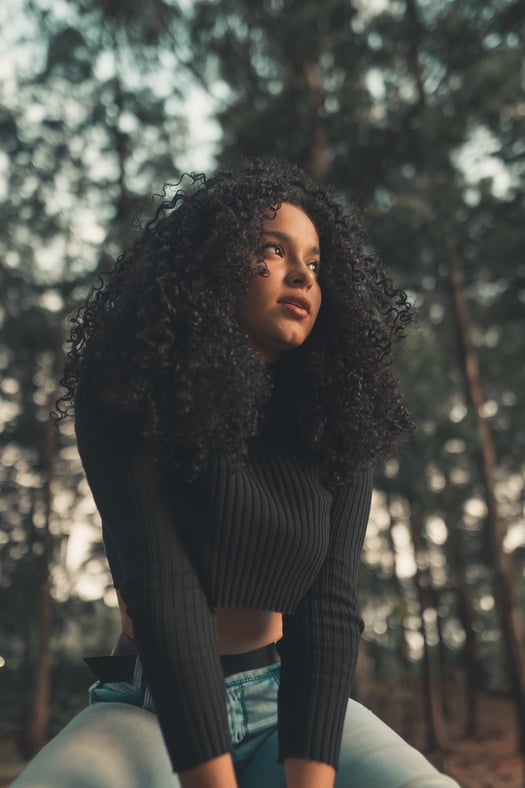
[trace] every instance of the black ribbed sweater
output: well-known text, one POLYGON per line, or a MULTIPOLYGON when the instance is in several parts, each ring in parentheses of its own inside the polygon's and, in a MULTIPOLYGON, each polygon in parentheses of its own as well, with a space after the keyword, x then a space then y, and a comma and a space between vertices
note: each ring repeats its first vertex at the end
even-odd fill
POLYGON ((344 715, 357 655, 361 623, 356 607, 356 575, 370 507, 371 485, 369 472, 354 474, 333 496, 321 482, 318 467, 291 443, 267 436, 251 440, 245 466, 234 469, 226 458, 215 453, 205 471, 192 484, 162 475, 153 452, 126 427, 106 417, 85 394, 76 401, 76 428, 79 452, 103 523, 103 536, 115 587, 120 590, 132 621, 138 648, 174 771, 192 768, 231 749, 226 713, 224 683, 217 642, 213 607, 255 608, 283 612, 283 639, 277 644, 282 661, 278 716, 280 759, 299 757, 325 762, 337 766, 344 715))

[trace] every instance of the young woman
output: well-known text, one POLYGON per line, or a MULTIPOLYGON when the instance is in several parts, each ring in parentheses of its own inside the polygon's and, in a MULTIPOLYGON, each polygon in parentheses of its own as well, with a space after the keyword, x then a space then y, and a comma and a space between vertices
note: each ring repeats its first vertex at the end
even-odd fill
POLYGON ((67 401, 74 402, 79 450, 102 521, 105 546, 120 605, 123 633, 112 656, 89 660, 98 679, 90 691, 91 702, 35 760, 14 785, 122 786, 204 788, 323 788, 347 786, 382 788, 455 785, 367 710, 348 700, 362 625, 357 611, 356 582, 371 496, 370 467, 393 451, 398 437, 412 426, 392 370, 392 346, 412 317, 406 297, 364 250, 360 220, 295 167, 279 162, 252 161, 237 173, 221 172, 208 180, 200 175, 167 199, 76 317, 65 379, 67 401))

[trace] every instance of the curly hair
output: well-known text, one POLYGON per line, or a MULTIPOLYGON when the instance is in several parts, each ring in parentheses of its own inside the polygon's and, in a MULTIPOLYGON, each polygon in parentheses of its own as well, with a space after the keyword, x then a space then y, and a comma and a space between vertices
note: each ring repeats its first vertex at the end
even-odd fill
POLYGON ((413 317, 406 295, 387 275, 378 261, 366 252, 363 225, 356 210, 345 208, 330 191, 314 183, 296 166, 280 161, 263 161, 250 159, 237 172, 221 171, 212 176, 183 175, 171 197, 165 193, 154 217, 143 227, 133 245, 119 257, 113 270, 92 289, 85 303, 72 318, 71 345, 62 382, 67 392, 57 405, 61 417, 70 412, 78 390, 86 382, 110 411, 131 417, 139 432, 154 444, 165 462, 183 468, 189 479, 205 466, 212 451, 220 450, 241 463, 249 439, 256 436, 269 412, 296 434, 305 449, 314 453, 327 477, 337 484, 352 470, 367 467, 394 452, 399 436, 413 427, 392 368, 392 347, 413 317), (323 300, 313 331, 301 347, 282 354, 275 365, 262 364, 235 316, 238 303, 246 292, 254 259, 262 259, 264 220, 284 202, 302 209, 315 225, 320 241, 322 263, 319 279, 323 300))

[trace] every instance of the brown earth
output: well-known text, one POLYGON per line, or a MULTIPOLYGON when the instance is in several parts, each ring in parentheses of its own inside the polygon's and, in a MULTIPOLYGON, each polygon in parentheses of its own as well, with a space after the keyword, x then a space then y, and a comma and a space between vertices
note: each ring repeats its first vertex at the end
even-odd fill
MULTIPOLYGON (((474 737, 468 738, 464 737, 465 717, 463 692, 460 686, 452 684, 447 688, 448 704, 447 716, 437 714, 436 732, 440 747, 424 754, 436 767, 456 780, 462 788, 525 788, 525 759, 518 755, 518 740, 513 705, 508 695, 492 693, 479 693, 477 699, 477 713, 474 737)), ((422 709, 412 709, 408 722, 403 727, 400 717, 399 703, 391 690, 375 687, 367 699, 367 705, 419 749, 425 751, 426 728, 423 723, 422 709)))

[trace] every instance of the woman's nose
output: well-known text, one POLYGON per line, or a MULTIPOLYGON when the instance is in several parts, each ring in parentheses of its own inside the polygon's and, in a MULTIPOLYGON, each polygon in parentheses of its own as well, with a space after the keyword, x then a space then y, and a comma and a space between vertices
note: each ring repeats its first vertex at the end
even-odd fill
POLYGON ((286 280, 291 286, 298 287, 310 287, 314 279, 314 273, 308 268, 306 264, 298 263, 291 267, 286 276, 286 280))

